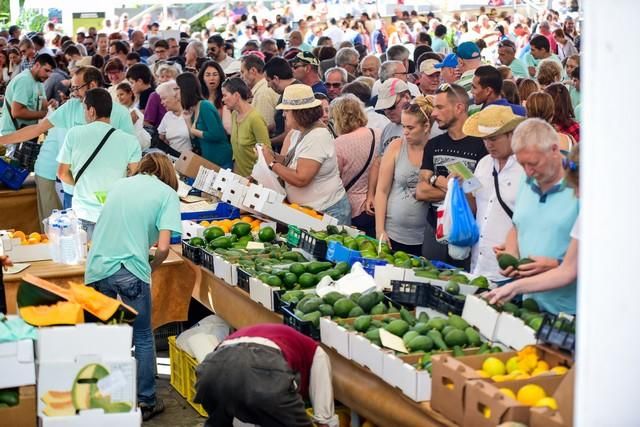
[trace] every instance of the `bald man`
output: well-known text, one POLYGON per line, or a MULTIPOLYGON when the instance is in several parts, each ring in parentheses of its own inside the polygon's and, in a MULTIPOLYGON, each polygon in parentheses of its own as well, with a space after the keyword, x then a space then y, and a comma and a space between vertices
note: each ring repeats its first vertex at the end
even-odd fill
POLYGON ((362 76, 370 77, 375 80, 379 80, 379 72, 381 64, 380 60, 377 56, 373 55, 368 55, 360 62, 360 72, 362 76))

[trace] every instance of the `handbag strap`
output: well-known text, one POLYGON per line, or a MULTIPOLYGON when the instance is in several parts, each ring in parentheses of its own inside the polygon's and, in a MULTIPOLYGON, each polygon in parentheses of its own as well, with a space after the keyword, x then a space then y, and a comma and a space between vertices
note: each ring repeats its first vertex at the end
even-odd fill
POLYGON ((513 217, 513 212, 507 205, 502 198, 500 194, 499 184, 498 177, 498 173, 494 166, 493 171, 494 185, 496 193, 496 196, 499 203, 507 215, 511 218, 513 217))
POLYGON ((372 137, 371 146, 368 158, 363 168, 357 175, 353 177, 345 187, 345 191, 349 191, 350 188, 355 184, 368 168, 372 159, 374 151, 375 143, 375 134, 373 129, 369 128, 372 137))
POLYGON ((100 142, 96 148, 88 159, 83 165, 78 172, 74 178, 75 183, 77 184, 80 178, 83 174, 86 169, 92 162, 106 142, 111 135, 116 129, 112 127, 105 135, 100 142))

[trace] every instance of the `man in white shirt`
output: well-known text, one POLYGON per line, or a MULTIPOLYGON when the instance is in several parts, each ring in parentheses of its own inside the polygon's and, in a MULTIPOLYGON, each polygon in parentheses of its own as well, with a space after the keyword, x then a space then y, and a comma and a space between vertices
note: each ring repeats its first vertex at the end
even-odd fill
POLYGON ((501 280, 505 278, 498 273, 500 271, 493 248, 502 244, 513 225, 511 220, 518 190, 524 176, 524 170, 516 158, 511 147, 511 139, 515 128, 524 118, 514 114, 509 106, 490 105, 467 119, 463 127, 463 132, 468 135, 482 138, 489 154, 479 161, 473 175, 480 181, 481 187, 473 193, 472 204, 476 212, 476 220, 480 233, 480 240, 472 247, 471 270, 472 274, 482 275, 492 280, 501 280))

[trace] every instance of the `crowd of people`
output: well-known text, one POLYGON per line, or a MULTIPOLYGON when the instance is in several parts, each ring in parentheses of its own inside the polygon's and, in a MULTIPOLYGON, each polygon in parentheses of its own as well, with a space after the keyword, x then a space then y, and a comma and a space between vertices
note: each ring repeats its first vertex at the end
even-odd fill
MULTIPOLYGON (((342 224, 351 224, 407 253, 446 262, 496 281, 512 280, 487 296, 493 302, 505 302, 519 294, 532 294, 544 311, 575 313, 578 224, 577 182, 580 135, 580 32, 572 16, 548 10, 533 18, 494 12, 452 16, 447 20, 405 12, 388 19, 366 14, 322 21, 322 11, 306 17, 293 7, 289 16, 277 16, 271 21, 243 10, 224 28, 164 38, 156 22, 137 30, 123 21, 61 37, 50 25, 43 33, 23 34, 15 25, 0 34, 0 67, 4 93, 0 137, 9 154, 40 138, 43 142, 35 165, 39 214, 43 220, 55 209, 73 207, 94 244, 87 265, 87 281, 108 294, 120 293, 143 314, 135 334, 136 356, 143 360, 150 353, 149 293, 140 291, 151 279, 145 247, 159 240, 159 253, 152 268, 166 256, 170 232, 180 232, 179 208, 166 189, 178 187, 168 159, 189 150, 222 167, 251 178, 260 145, 267 166, 283 184, 288 201, 332 215, 342 224), (468 196, 481 235, 468 257, 452 256, 447 245, 436 240, 437 212, 449 189, 450 165, 460 163, 469 168, 482 185, 468 196), (131 232, 116 241, 138 257, 128 264, 114 242, 120 220, 147 231, 131 232), (505 252, 530 263, 501 270, 495 257, 505 252), (62 203, 56 193, 56 179, 64 184, 62 203), (157 207, 131 221, 147 205, 157 207), (129 176, 127 191, 118 179, 129 176), (98 195, 107 194, 107 204, 98 195)), ((139 370, 139 397, 146 419, 161 411, 148 370, 139 370)))

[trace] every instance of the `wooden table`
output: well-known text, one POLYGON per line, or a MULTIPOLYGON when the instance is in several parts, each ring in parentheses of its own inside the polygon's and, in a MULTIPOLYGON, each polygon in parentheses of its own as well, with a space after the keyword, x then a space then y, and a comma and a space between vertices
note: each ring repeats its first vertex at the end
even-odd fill
POLYGON ((32 232, 38 232, 41 230, 37 208, 37 198, 34 178, 29 176, 20 190, 11 190, 4 186, 0 182, 0 229, 11 229, 20 230, 28 234, 32 232))
MULTIPOLYGON (((152 325, 154 329, 168 323, 187 320, 192 288, 197 281, 197 276, 201 269, 186 261, 174 251, 170 251, 169 255, 161 267, 152 273, 152 325)), ((16 305, 16 298, 18 287, 24 274, 30 274, 63 286, 70 282, 84 283, 85 265, 66 265, 55 263, 50 260, 34 262, 28 268, 17 274, 4 276, 5 292, 8 314, 15 314, 17 310, 16 305)))
MULTIPOLYGON (((343 357, 331 349, 324 347, 331 359, 334 391, 335 398, 377 426, 408 427, 443 426, 456 426, 443 416, 432 410, 428 402, 419 404, 411 400, 366 369, 343 357)), ((209 271, 201 268, 201 272, 197 277, 192 296, 203 305, 213 311, 235 328, 239 328, 258 323, 282 323, 282 317, 251 300, 246 292, 237 287, 231 286, 215 276, 209 271)))

